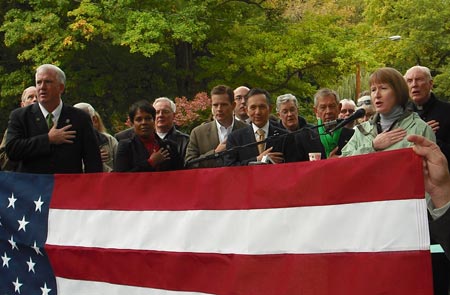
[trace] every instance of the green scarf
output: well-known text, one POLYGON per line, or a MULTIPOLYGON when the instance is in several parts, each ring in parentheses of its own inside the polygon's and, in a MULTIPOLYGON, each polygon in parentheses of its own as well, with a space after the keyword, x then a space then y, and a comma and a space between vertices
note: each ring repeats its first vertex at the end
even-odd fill
POLYGON ((325 149, 326 157, 328 158, 331 151, 338 146, 338 142, 341 134, 342 128, 339 129, 335 131, 330 135, 331 134, 325 133, 327 132, 324 126, 319 125, 322 125, 322 120, 318 118, 318 124, 320 127, 318 129, 319 134, 321 142, 325 149))

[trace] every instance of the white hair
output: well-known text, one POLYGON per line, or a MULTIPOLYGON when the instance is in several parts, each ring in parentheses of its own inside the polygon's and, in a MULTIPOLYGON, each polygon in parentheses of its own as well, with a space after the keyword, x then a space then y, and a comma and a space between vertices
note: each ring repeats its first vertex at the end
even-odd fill
POLYGON ((82 110, 89 114, 91 118, 95 116, 95 109, 88 103, 81 102, 76 104, 75 103, 74 107, 82 110))
POLYGON ((31 86, 27 88, 23 91, 21 98, 21 102, 25 102, 27 99, 26 95, 27 91, 32 89, 36 92, 37 91, 35 86, 31 86))
POLYGON ((295 105, 298 109, 298 103, 297 98, 293 95, 289 93, 288 94, 284 94, 277 97, 276 104, 276 111, 278 112, 280 108, 281 104, 291 101, 294 102, 295 105))
POLYGON ((425 74, 428 79, 428 80, 432 80, 432 76, 429 68, 424 66, 416 65, 407 70, 404 76, 405 79, 406 77, 410 71, 415 70, 419 70, 423 73, 425 74))
POLYGON ((159 97, 158 99, 157 97, 153 103, 153 107, 155 107, 156 103, 161 102, 168 102, 170 105, 170 107, 172 110, 174 114, 176 111, 176 105, 173 101, 166 97, 159 97))
POLYGON ((342 101, 341 99, 339 103, 341 106, 345 103, 346 103, 350 104, 355 110, 356 106, 356 105, 354 101, 350 99, 342 99, 342 101))
POLYGON ((54 65, 50 64, 43 64, 36 69, 36 74, 41 71, 46 70, 51 70, 55 72, 58 80, 60 80, 58 81, 64 85, 65 85, 66 81, 66 76, 64 72, 58 67, 54 65))

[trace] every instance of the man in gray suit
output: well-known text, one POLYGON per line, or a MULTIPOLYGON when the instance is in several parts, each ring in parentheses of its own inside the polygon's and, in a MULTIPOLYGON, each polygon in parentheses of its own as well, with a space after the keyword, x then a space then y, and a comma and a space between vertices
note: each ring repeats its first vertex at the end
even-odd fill
POLYGON ((192 130, 187 148, 185 160, 185 164, 187 168, 210 167, 219 167, 223 166, 223 159, 220 157, 215 159, 203 160, 205 157, 209 157, 226 149, 226 141, 229 134, 233 131, 248 126, 247 124, 234 119, 233 112, 235 108, 234 93, 230 87, 223 85, 215 86, 211 91, 212 109, 212 113, 214 117, 213 121, 198 126, 192 130))

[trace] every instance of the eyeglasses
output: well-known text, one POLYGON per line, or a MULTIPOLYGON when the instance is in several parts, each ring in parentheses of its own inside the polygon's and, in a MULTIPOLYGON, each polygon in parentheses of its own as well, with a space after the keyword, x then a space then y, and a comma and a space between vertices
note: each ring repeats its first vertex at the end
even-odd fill
POLYGON ((357 106, 359 107, 365 105, 371 105, 371 100, 365 100, 357 102, 357 106))
POLYGON ((352 114, 356 111, 353 109, 341 109, 340 112, 342 114, 347 113, 352 114))

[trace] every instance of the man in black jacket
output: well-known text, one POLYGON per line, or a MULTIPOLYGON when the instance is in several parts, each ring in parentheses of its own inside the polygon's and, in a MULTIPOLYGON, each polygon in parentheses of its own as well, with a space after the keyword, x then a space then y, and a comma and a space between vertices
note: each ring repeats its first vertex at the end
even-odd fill
POLYGON ((264 159, 269 159, 269 161, 275 163, 292 162, 297 160, 297 155, 293 141, 293 137, 288 135, 288 132, 275 126, 275 124, 269 120, 271 111, 271 101, 269 93, 265 89, 254 88, 249 91, 246 100, 247 112, 252 122, 249 126, 235 131, 230 134, 228 138, 226 148, 231 151, 225 155, 225 166, 238 165, 247 165, 253 162, 260 162, 264 159), (265 140, 267 141, 256 146, 256 142, 265 140), (242 146, 249 145, 245 147, 242 146))
POLYGON ((414 66, 408 70, 404 76, 409 88, 410 95, 412 102, 410 103, 409 108, 418 113, 421 118, 431 126, 436 135, 437 144, 445 155, 448 161, 450 157, 450 103, 438 99, 432 91, 433 81, 430 71, 427 67, 419 66, 414 66))
POLYGON ((61 69, 53 65, 45 64, 36 69, 36 86, 38 94, 38 102, 27 107, 14 110, 11 114, 9 119, 6 143, 6 153, 11 160, 21 162, 19 172, 54 174, 61 173, 102 172, 102 164, 98 144, 94 132, 92 122, 87 114, 83 111, 62 103, 61 96, 65 88, 65 74, 61 69))
POLYGON ((298 100, 294 95, 290 94, 284 94, 277 97, 276 106, 276 110, 278 115, 280 119, 279 126, 280 128, 285 129, 289 132, 294 132, 299 130, 305 127, 312 127, 313 125, 307 123, 305 119, 298 114, 298 100))
POLYGON ((178 153, 183 160, 183 167, 184 165, 184 160, 187 146, 189 142, 189 135, 182 132, 176 129, 174 123, 176 109, 176 105, 173 101, 166 97, 159 97, 153 102, 153 106, 156 111, 155 126, 155 130, 158 136, 163 140, 168 140, 172 141, 176 144, 178 149, 178 153))

